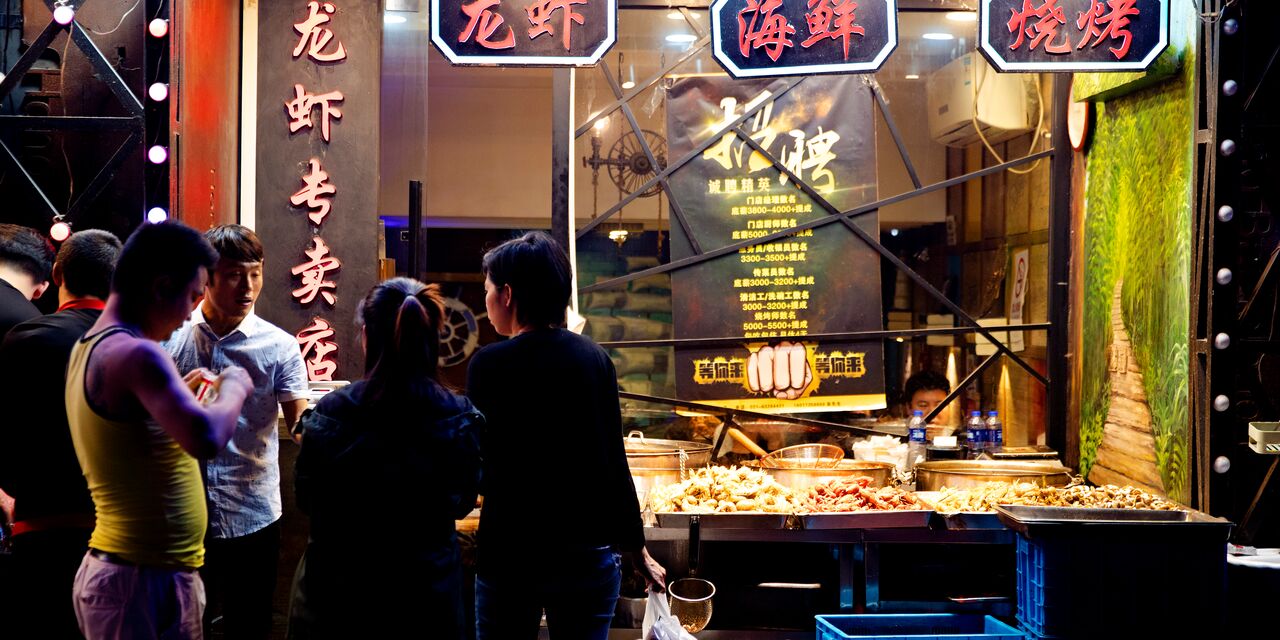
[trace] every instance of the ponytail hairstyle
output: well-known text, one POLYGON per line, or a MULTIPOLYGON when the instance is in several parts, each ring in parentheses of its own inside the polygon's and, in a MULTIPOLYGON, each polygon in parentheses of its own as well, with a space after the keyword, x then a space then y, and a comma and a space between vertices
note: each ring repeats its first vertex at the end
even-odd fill
POLYGON ((437 284, 428 285, 410 278, 398 277, 377 284, 363 300, 358 313, 358 323, 364 326, 366 345, 365 373, 368 380, 368 399, 376 404, 390 397, 403 397, 427 381, 435 381, 439 355, 439 338, 444 316, 444 301, 437 284))

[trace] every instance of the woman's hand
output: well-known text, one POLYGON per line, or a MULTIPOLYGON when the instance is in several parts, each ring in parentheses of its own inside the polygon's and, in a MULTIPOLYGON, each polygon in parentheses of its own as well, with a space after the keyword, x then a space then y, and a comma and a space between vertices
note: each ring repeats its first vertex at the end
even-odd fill
POLYGON ((666 571, 649 553, 647 549, 642 547, 639 554, 633 556, 635 567, 645 578, 649 592, 665 593, 666 571))

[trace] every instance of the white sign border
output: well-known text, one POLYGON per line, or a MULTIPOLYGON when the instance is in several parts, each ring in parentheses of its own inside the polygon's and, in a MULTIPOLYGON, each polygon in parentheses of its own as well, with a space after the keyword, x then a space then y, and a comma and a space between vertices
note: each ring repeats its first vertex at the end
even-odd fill
POLYGON ((818 65, 784 66, 769 68, 743 70, 733 63, 729 55, 721 49, 721 31, 720 10, 731 0, 716 0, 710 7, 712 26, 711 30, 713 58, 735 78, 768 77, 778 77, 796 75, 825 74, 864 74, 878 71, 890 54, 897 49, 898 37, 897 0, 885 0, 888 18, 888 39, 886 44, 873 60, 865 62, 818 65))
POLYGON ((985 56, 1001 72, 1072 72, 1145 71, 1150 65, 1169 46, 1169 10, 1170 0, 1156 0, 1161 6, 1160 40, 1151 53, 1140 61, 1130 62, 1053 63, 1039 62, 1009 62, 1002 57, 990 43, 988 37, 988 28, 990 20, 990 4, 995 0, 982 0, 979 12, 979 45, 985 56))
POLYGON ((616 33, 618 18, 617 0, 607 0, 607 14, 612 18, 608 20, 607 37, 589 56, 535 56, 459 55, 439 34, 440 24, 440 0, 430 0, 431 41, 436 47, 453 65, 464 66, 512 66, 567 67, 595 66, 616 42, 617 37, 616 33))

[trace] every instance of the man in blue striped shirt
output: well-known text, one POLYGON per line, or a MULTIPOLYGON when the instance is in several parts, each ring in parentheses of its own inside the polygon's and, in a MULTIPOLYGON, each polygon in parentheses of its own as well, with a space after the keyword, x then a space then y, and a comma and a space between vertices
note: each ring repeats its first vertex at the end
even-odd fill
POLYGON ((223 225, 207 231, 206 237, 221 256, 210 275, 205 297, 187 322, 164 344, 183 375, 202 367, 216 373, 232 365, 243 367, 253 379, 254 391, 246 401, 229 445, 205 466, 205 484, 209 500, 209 526, 205 564, 201 571, 208 597, 205 618, 206 635, 221 602, 223 636, 242 639, 268 638, 271 630, 272 597, 276 583, 282 509, 280 486, 278 408, 282 411, 287 427, 291 430, 306 406, 308 386, 305 366, 295 338, 251 312, 262 287, 264 250, 255 232, 239 225, 223 225))

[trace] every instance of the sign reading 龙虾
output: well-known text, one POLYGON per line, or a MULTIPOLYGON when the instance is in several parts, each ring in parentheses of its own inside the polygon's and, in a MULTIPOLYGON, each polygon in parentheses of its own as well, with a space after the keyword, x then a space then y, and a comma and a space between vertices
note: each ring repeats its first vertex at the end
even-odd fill
POLYGON ((571 66, 594 65, 616 42, 617 0, 430 0, 431 41, 451 63, 458 65, 530 66, 571 66))

